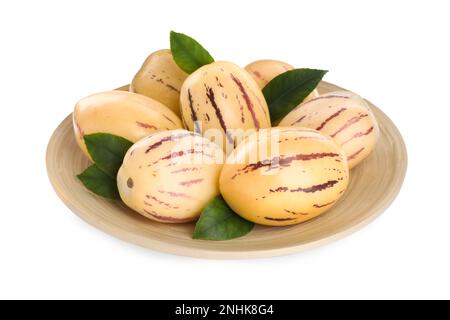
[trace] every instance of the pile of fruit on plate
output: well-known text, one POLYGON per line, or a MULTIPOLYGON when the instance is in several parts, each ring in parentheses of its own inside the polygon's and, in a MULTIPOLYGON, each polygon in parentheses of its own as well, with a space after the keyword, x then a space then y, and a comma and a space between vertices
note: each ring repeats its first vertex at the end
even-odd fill
POLYGON ((346 91, 329 92, 321 95, 316 88, 327 71, 317 69, 295 68, 289 64, 274 60, 261 60, 253 62, 242 68, 230 62, 216 61, 204 47, 187 35, 170 32, 170 50, 159 50, 149 56, 132 80, 128 91, 117 90, 93 94, 80 100, 76 105, 73 114, 74 133, 79 146, 93 164, 77 176, 87 189, 99 196, 123 201, 127 206, 149 219, 163 223, 183 223, 196 221, 193 239, 224 240, 243 236, 252 230, 255 223, 270 226, 283 226, 301 223, 318 216, 333 207, 346 190, 349 180, 350 170, 366 158, 374 148, 379 135, 379 129, 376 119, 365 100, 356 94, 346 91))

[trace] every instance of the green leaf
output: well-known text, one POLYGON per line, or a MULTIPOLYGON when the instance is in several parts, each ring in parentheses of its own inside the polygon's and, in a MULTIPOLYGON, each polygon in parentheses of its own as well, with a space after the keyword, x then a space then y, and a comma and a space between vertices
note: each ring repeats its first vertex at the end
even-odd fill
POLYGON ((85 135, 84 138, 88 152, 99 169, 100 169, 113 178, 116 179, 117 173, 123 161, 123 159, 128 149, 132 146, 133 143, 121 137, 115 135, 103 133, 94 133, 96 134, 85 135))
POLYGON ((224 240, 231 239, 243 236, 250 232, 255 224, 242 218, 233 211, 225 202, 221 196, 218 196, 212 200, 203 211, 196 225, 193 236, 193 239, 215 240, 224 240))
POLYGON ((178 66, 184 71, 189 74, 193 72, 204 65, 214 62, 213 58, 206 49, 202 46, 194 39, 184 34, 171 31, 170 36, 170 45, 173 57, 178 66))
POLYGON ((120 196, 118 190, 116 179, 111 177, 101 170, 94 164, 89 167, 82 173, 77 176, 87 189, 100 196, 112 199, 116 199, 120 200, 120 196))
POLYGON ((298 105, 315 89, 323 77, 327 72, 326 70, 308 69, 294 69, 281 74, 269 82, 262 90, 268 105, 272 122, 278 121, 298 105))

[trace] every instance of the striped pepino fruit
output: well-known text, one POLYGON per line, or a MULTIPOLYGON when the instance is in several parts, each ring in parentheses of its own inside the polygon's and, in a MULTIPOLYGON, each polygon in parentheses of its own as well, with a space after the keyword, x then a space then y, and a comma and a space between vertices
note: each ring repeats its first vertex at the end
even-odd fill
POLYGON ((133 92, 145 95, 158 101, 170 108, 175 114, 180 115, 179 97, 182 84, 188 75, 178 67, 173 58, 171 51, 166 49, 153 52, 145 61, 140 69, 134 77, 130 86, 130 91, 133 92))
POLYGON ((339 146, 330 138, 314 130, 304 128, 286 127, 276 127, 263 130, 248 137, 228 156, 220 177, 220 190, 225 200, 232 209, 244 218, 259 224, 277 226, 282 226, 300 223, 320 215, 333 206, 346 190, 349 178, 348 166, 345 156, 340 150, 339 146), (266 154, 260 152, 266 150, 266 154))
POLYGON ((131 147, 126 154, 122 165, 118 172, 117 179, 118 189, 122 200, 127 206, 148 218, 156 221, 170 223, 181 223, 196 220, 204 208, 213 198, 219 194, 218 180, 224 157, 223 152, 218 146, 207 139, 187 130, 177 130, 158 132, 140 140, 131 147))
POLYGON ((84 140, 84 134, 101 133, 107 133, 117 135, 134 142, 156 131, 176 129, 182 126, 180 119, 168 108, 155 100, 142 95, 137 94, 124 91, 109 91, 91 95, 80 100, 76 105, 73 114, 73 123, 76 140, 82 151, 89 157, 84 140))
MULTIPOLYGON (((257 60, 247 65, 245 68, 255 80, 258 84, 262 90, 272 79, 281 74, 287 71, 293 70, 295 68, 293 66, 284 62, 276 60, 257 60)), ((318 90, 314 89, 303 101, 307 101, 319 96, 318 90)))
POLYGON ((330 136, 341 146, 343 151, 346 154, 350 169, 353 168, 369 155, 375 146, 379 135, 379 128, 375 117, 366 102, 359 96, 351 92, 345 91, 339 91, 325 94, 319 97, 301 104, 282 119, 279 126, 296 126, 312 128, 330 136))
MULTIPOLYGON (((229 129, 257 129, 270 127, 270 117, 267 105, 263 95, 257 84, 245 70, 230 62, 215 62, 198 69, 187 78, 182 87, 180 97, 182 118, 187 128, 192 131, 201 131, 206 135, 209 129, 215 129, 217 134, 212 137, 208 135, 214 141, 222 146, 228 153, 238 144, 239 140, 229 129)), ((209 134, 215 134, 210 130, 209 134)))

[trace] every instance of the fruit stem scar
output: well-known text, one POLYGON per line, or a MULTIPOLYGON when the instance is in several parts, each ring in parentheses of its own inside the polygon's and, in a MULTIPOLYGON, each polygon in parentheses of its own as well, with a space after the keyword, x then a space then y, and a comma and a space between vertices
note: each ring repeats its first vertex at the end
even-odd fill
POLYGON ((134 184, 133 180, 130 176, 130 178, 128 178, 126 183, 127 183, 128 188, 131 188, 129 189, 133 188, 134 184))

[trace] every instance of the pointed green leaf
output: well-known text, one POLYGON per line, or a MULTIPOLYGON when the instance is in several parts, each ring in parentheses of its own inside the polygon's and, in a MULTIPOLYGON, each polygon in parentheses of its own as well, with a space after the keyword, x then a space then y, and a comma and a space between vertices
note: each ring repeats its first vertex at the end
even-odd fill
POLYGON ((170 45, 173 57, 178 66, 184 71, 189 74, 193 72, 204 65, 214 62, 213 58, 205 48, 192 38, 184 34, 171 31, 170 36, 170 45))
POLYGON ((132 146, 133 143, 121 137, 115 135, 103 133, 94 133, 96 134, 85 135, 84 138, 87 149, 97 167, 116 180, 117 173, 123 161, 123 159, 128 149, 132 146))
POLYGON ((194 239, 215 240, 224 240, 231 239, 243 236, 250 232, 253 228, 254 224, 242 218, 233 211, 225 202, 221 196, 218 196, 212 200, 203 211, 196 225, 193 236, 194 239))
POLYGON ((294 69, 281 74, 269 82, 262 90, 268 105, 272 122, 280 120, 305 99, 317 86, 323 77, 327 72, 326 70, 306 69, 294 69))
POLYGON ((84 186, 91 191, 96 194, 103 197, 120 200, 120 197, 117 186, 116 179, 111 177, 101 170, 94 164, 89 167, 82 173, 77 176, 84 186))

